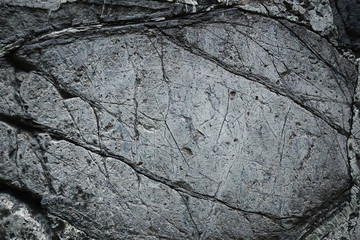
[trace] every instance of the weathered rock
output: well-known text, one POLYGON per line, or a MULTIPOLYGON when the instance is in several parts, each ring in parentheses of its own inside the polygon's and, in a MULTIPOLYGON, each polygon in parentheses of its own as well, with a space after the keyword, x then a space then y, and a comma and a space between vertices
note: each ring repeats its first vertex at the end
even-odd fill
MULTIPOLYGON (((343 203, 350 203, 350 190, 354 183, 348 145, 349 138, 354 138, 353 102, 358 75, 356 65, 338 52, 332 43, 334 27, 329 4, 325 1, 310 3, 246 2, 176 1, 135 1, 98 1, 2 2, 4 30, 1 36, 0 105, 0 180, 7 186, 34 195, 41 211, 45 231, 29 226, 44 235, 45 240, 53 236, 63 239, 304 239, 330 217, 342 211, 343 203), (6 18, 13 12, 29 20, 23 28, 18 26, 23 20, 6 18), (266 14, 259 14, 263 6, 266 14)), ((26 206, 28 199, 15 199, 7 193, 6 198, 26 206)), ((16 232, 18 221, 11 229, 16 232)))

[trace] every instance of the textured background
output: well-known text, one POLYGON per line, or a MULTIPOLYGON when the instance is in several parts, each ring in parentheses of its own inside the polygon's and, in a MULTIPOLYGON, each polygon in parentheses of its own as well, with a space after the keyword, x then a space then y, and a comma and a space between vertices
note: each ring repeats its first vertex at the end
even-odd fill
POLYGON ((206 0, 155 1, 149 0, 130 1, 0 0, 0 239, 267 239, 360 239, 359 216, 359 168, 360 150, 359 94, 356 90, 359 76, 356 56, 360 56, 360 4, 355 1, 319 0, 315 1, 245 0, 214 1, 206 0))

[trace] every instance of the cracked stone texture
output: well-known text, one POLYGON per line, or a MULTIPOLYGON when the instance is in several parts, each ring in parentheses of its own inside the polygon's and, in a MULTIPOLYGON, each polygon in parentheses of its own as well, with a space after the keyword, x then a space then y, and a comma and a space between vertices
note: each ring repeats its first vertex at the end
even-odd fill
MULTIPOLYGON (((340 33, 349 29, 335 25, 330 3, 326 1, 169 1, 20 1, 1 0, 0 4, 2 29, 0 36, 0 207, 5 210, 0 219, 0 239, 38 239, 310 239, 326 223, 346 209, 345 205, 356 200, 357 175, 353 164, 359 151, 356 145, 358 124, 354 98, 358 75, 356 64, 340 53, 336 46, 343 46, 340 33), (22 231, 33 235, 20 236, 22 231)), ((340 234, 326 230, 321 236, 340 240, 340 234)), ((355 225, 358 215, 353 213, 347 223, 355 225)), ((355 227, 351 233, 354 237, 360 231, 355 227)))

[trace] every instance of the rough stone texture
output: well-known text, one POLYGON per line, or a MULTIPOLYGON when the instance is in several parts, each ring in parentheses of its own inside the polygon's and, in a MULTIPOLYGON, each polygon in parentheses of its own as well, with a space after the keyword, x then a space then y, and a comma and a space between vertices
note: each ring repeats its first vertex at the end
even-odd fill
POLYGON ((343 32, 347 33, 352 45, 345 45, 356 51, 356 37, 348 27, 336 27, 329 1, 188 1, 19 1, 2 0, 1 4, 0 63, 0 211, 0 238, 9 239, 337 239, 345 238, 356 239, 358 232, 358 176, 359 137, 358 102, 356 92, 358 73, 356 63, 335 46, 343 46, 343 32))
POLYGON ((290 0, 282 0, 284 1, 276 0, 259 0, 255 1, 245 0, 219 0, 220 2, 224 2, 230 4, 236 4, 240 8, 265 14, 277 18, 281 17, 310 27, 315 31, 323 35, 330 35, 330 38, 337 31, 333 23, 333 18, 332 9, 327 0, 320 0, 316 1, 302 0, 298 1, 290 0))

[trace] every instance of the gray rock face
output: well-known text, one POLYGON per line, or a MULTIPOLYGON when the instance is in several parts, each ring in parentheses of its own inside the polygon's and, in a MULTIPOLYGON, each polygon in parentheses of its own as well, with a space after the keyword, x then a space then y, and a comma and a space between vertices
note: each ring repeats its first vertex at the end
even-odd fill
POLYGON ((0 219, 0 233, 9 239, 82 239, 310 239, 323 224, 343 210, 354 198, 355 175, 351 160, 357 150, 348 150, 349 139, 356 139, 353 107, 358 75, 356 64, 344 57, 333 45, 335 29, 329 2, 325 1, 310 3, 249 2, 183 1, 96 1, 2 1, 0 18, 4 29, 1 34, 0 105, 0 209, 5 209, 0 219), (23 221, 28 225, 21 230, 33 235, 18 235, 23 221))

